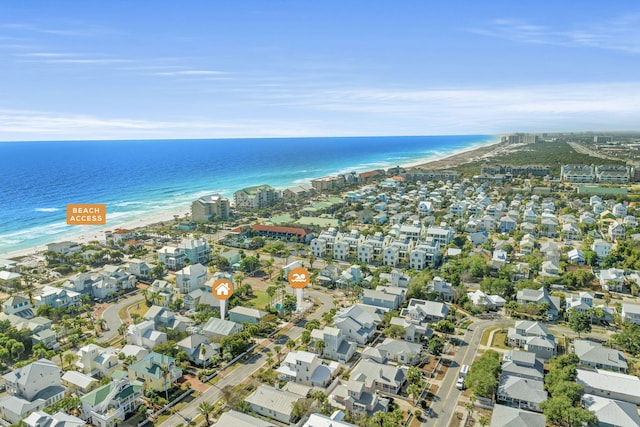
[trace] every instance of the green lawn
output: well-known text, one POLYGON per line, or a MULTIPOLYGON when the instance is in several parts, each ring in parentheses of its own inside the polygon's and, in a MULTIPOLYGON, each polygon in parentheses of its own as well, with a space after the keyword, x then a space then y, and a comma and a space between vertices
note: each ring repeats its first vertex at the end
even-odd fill
POLYGON ((505 345, 505 343, 507 336, 507 332, 503 330, 498 331, 494 332, 493 338, 491 346, 494 347, 504 349, 508 349, 510 348, 505 345))
POLYGON ((472 321, 468 320, 466 321, 461 323, 459 327, 460 329, 464 330, 468 328, 472 323, 472 321))
POLYGON ((483 333, 480 344, 484 346, 487 346, 488 344, 489 337, 492 331, 499 329, 501 328, 497 326, 493 327, 491 327, 486 329, 483 333))
POLYGON ((246 301, 246 305, 252 307, 262 310, 266 307, 269 302, 269 297, 266 291, 258 289, 259 290, 254 290, 254 295, 252 299, 246 301))

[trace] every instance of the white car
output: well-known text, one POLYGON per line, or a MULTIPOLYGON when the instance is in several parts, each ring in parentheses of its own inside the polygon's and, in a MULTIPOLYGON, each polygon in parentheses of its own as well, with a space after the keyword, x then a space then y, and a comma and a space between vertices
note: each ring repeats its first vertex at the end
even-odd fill
POLYGON ((464 379, 463 377, 459 377, 455 385, 458 390, 463 390, 464 386, 464 379))

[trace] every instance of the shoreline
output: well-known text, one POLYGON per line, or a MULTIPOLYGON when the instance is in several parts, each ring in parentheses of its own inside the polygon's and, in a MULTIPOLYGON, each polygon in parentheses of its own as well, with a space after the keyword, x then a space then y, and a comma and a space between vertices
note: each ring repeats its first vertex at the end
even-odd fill
MULTIPOLYGON (((24 258, 41 256, 46 250, 46 244, 67 241, 85 243, 88 236, 88 241, 95 240, 104 240, 104 232, 117 229, 130 229, 134 230, 168 221, 173 221, 178 214, 183 219, 185 214, 190 214, 190 204, 180 208, 176 208, 165 212, 153 214, 128 221, 107 226, 101 226, 100 229, 91 230, 87 233, 80 233, 64 238, 54 240, 49 242, 7 252, 0 252, 0 259, 17 260, 24 258)), ((488 158, 501 151, 503 144, 498 140, 484 144, 480 144, 459 150, 440 158, 431 158, 419 160, 399 166, 407 170, 418 169, 444 169, 484 158, 488 158)))
POLYGON ((483 159, 487 159, 508 150, 507 145, 499 141, 489 143, 460 150, 442 158, 415 162, 401 167, 408 169, 445 169, 483 159))
POLYGON ((117 229, 128 229, 133 230, 170 221, 174 221, 175 215, 179 215, 182 219, 186 213, 191 214, 189 211, 185 212, 184 208, 159 213, 129 221, 108 226, 102 226, 98 229, 92 229, 87 226, 89 232, 77 234, 64 238, 54 240, 48 243, 8 252, 0 253, 0 258, 4 259, 13 260, 42 255, 46 250, 46 244, 68 241, 84 244, 94 240, 104 241, 104 235, 105 231, 113 231, 117 229))

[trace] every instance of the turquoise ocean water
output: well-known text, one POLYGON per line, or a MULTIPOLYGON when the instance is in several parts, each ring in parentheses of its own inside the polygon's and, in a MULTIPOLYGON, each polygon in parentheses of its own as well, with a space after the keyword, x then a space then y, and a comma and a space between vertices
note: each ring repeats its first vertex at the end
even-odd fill
POLYGON ((112 141, 0 142, 0 254, 48 243, 82 233, 78 228, 65 224, 65 206, 69 203, 107 203, 107 227, 175 209, 189 210, 190 203, 203 194, 218 193, 231 198, 234 191, 251 185, 268 184, 277 188, 284 188, 336 173, 354 171, 358 172, 444 157, 456 152, 496 142, 499 138, 489 135, 456 136, 302 138, 112 141))

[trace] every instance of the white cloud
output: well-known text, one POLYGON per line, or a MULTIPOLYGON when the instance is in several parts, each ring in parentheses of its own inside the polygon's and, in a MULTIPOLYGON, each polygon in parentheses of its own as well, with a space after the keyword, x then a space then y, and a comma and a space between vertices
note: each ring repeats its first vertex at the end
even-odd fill
POLYGON ((36 33, 61 36, 80 37, 94 36, 99 34, 112 33, 114 30, 92 26, 81 26, 75 25, 75 28, 58 28, 46 27, 25 23, 5 23, 0 25, 0 27, 5 29, 22 33, 36 33))
POLYGON ((630 14, 612 20, 581 24, 567 24, 566 28, 560 29, 545 25, 532 24, 518 19, 499 19, 495 20, 485 27, 472 28, 467 31, 482 35, 503 38, 525 43, 555 45, 570 47, 589 47, 620 51, 633 54, 640 54, 640 14, 630 14))
POLYGON ((16 54, 13 56, 23 57, 46 58, 64 58, 80 56, 76 53, 72 53, 50 52, 31 52, 29 53, 24 53, 16 54))
POLYGON ((165 76, 215 76, 227 74, 226 72, 209 70, 199 70, 195 69, 193 70, 189 70, 167 71, 153 73, 154 75, 165 76))
POLYGON ((287 121, 279 121, 241 118, 234 120, 208 120, 197 116, 188 121, 165 121, 98 118, 88 115, 66 114, 38 111, 0 109, 0 141, 47 140, 72 140, 158 138, 212 138, 298 136, 313 136, 318 133, 311 128, 318 121, 299 121, 293 130, 287 121))
POLYGON ((154 138, 198 138, 369 135, 397 135, 481 133, 487 134, 516 131, 638 130, 640 111, 640 82, 611 84, 540 85, 505 88, 471 88, 431 90, 398 90, 367 88, 359 90, 299 90, 294 93, 284 90, 246 101, 246 108, 238 108, 240 100, 230 100, 229 108, 220 110, 213 98, 211 105, 201 105, 196 112, 183 108, 163 112, 165 120, 153 120, 141 117, 122 119, 36 111, 0 110, 0 140, 103 139, 154 138), (211 116, 203 116, 202 108, 218 111, 211 116))

